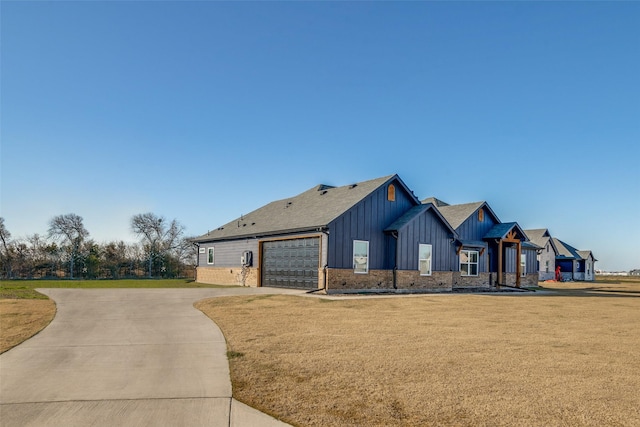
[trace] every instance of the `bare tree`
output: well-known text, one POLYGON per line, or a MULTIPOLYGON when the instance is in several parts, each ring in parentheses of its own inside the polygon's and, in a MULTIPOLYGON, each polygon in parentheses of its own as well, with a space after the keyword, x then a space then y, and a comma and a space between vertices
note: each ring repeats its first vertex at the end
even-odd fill
POLYGON ((11 234, 5 225, 3 217, 0 217, 0 238, 2 247, 0 249, 0 261, 2 270, 5 272, 6 277, 10 278, 12 275, 12 258, 10 248, 10 242, 11 234))
POLYGON ((164 217, 156 215, 152 213, 145 213, 133 216, 131 222, 131 227, 133 232, 140 237, 148 258, 148 275, 152 278, 153 264, 154 260, 160 259, 177 251, 181 244, 181 238, 184 232, 184 227, 175 219, 169 222, 164 217))
POLYGON ((85 239, 89 234, 83 224, 83 219, 78 215, 72 213, 58 216, 51 219, 48 232, 50 237, 57 239, 62 239, 68 246, 70 258, 70 277, 74 278, 74 265, 82 244, 85 239))

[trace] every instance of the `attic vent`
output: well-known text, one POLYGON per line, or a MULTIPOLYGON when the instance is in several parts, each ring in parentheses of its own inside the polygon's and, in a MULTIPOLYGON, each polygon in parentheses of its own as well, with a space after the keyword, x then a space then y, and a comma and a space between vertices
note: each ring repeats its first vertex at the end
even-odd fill
POLYGON ((327 190, 323 190, 321 193, 321 195, 323 195, 327 193, 327 190))
POLYGON ((358 184, 353 184, 349 186, 349 189, 351 189, 355 188, 358 184))
POLYGON ((387 189, 387 200, 390 201, 395 201, 395 186, 392 184, 390 184, 387 189))
POLYGON ((317 188, 317 191, 325 191, 329 189, 335 188, 334 186, 323 184, 319 184, 317 188))

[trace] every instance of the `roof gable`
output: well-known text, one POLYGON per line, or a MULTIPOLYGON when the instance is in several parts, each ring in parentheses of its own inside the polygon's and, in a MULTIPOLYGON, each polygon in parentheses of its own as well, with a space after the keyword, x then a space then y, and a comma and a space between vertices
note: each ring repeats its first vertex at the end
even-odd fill
POLYGON ((198 242, 285 233, 299 232, 327 226, 332 221, 347 211, 379 188, 393 181, 398 183, 417 204, 418 200, 396 174, 340 187, 333 187, 326 185, 318 185, 293 197, 272 202, 248 214, 242 216, 206 234, 192 240, 198 242))
POLYGON ((515 232, 516 236, 522 241, 527 241, 529 240, 526 234, 516 222, 511 222, 509 223, 500 223, 493 226, 483 237, 485 239, 502 239, 506 238, 509 233, 515 232))
POLYGON ((436 206, 438 209, 453 228, 457 230, 465 221, 481 208, 482 208, 493 217, 494 222, 499 223, 500 221, 497 216, 485 201, 476 202, 456 205, 436 206))
POLYGON ((431 211, 436 217, 453 235, 454 237, 458 235, 453 228, 433 204, 423 202, 422 204, 415 206, 395 221, 384 230, 385 232, 400 231, 425 213, 431 211))
POLYGON ((532 229, 530 230, 524 230, 525 233, 530 241, 538 246, 542 248, 546 247, 546 246, 549 241, 551 237, 550 233, 549 233, 548 229, 532 229))
POLYGON ((597 261, 593 254, 590 250, 586 250, 582 251, 582 250, 577 251, 577 252, 583 260, 588 260, 590 256, 594 262, 597 261))
POLYGON ((449 204, 441 200, 434 197, 430 197, 423 200, 422 201, 423 204, 431 203, 437 207, 446 206, 450 206, 449 204))
POLYGON ((576 249, 562 241, 556 238, 552 238, 555 247, 557 252, 557 258, 572 259, 581 259, 581 258, 576 249))

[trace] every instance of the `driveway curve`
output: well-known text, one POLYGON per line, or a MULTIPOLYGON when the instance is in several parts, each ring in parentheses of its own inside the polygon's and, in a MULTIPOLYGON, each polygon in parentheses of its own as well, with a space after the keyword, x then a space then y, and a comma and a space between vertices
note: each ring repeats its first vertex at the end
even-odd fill
POLYGON ((3 426, 157 426, 161 425, 230 427, 267 426, 287 426, 280 422, 232 399, 231 387, 225 339, 218 327, 202 313, 193 307, 194 302, 207 297, 258 294, 300 294, 301 291, 270 288, 191 288, 187 289, 39 289, 57 302, 57 313, 52 323, 39 334, 0 356, 0 417, 3 426))

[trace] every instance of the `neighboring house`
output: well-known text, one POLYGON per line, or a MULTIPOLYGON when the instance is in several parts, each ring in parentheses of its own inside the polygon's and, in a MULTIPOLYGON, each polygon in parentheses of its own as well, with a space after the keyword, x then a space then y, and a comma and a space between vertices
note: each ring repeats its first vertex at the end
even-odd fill
POLYGON ((537 286, 538 279, 536 257, 537 245, 531 243, 524 232, 516 222, 501 223, 496 214, 485 201, 455 205, 450 205, 435 198, 427 198, 422 203, 433 203, 459 236, 455 243, 459 266, 459 274, 454 281, 454 287, 480 287, 497 285, 520 286, 537 286))
POLYGON ((580 251, 568 244, 556 238, 552 238, 553 242, 558 252, 556 258, 556 265, 560 267, 561 281, 591 281, 595 280, 595 264, 596 260, 591 251, 580 251))
POLYGON ((525 232, 530 241, 542 249, 538 251, 537 258, 537 267, 539 274, 539 280, 542 281, 555 279, 556 260, 557 250, 548 229, 533 229, 531 230, 525 230, 525 232))
POLYGON ((593 281, 595 280, 595 264, 596 260, 591 251, 588 250, 584 251, 580 250, 577 251, 580 258, 578 262, 578 267, 576 273, 576 280, 593 281))

